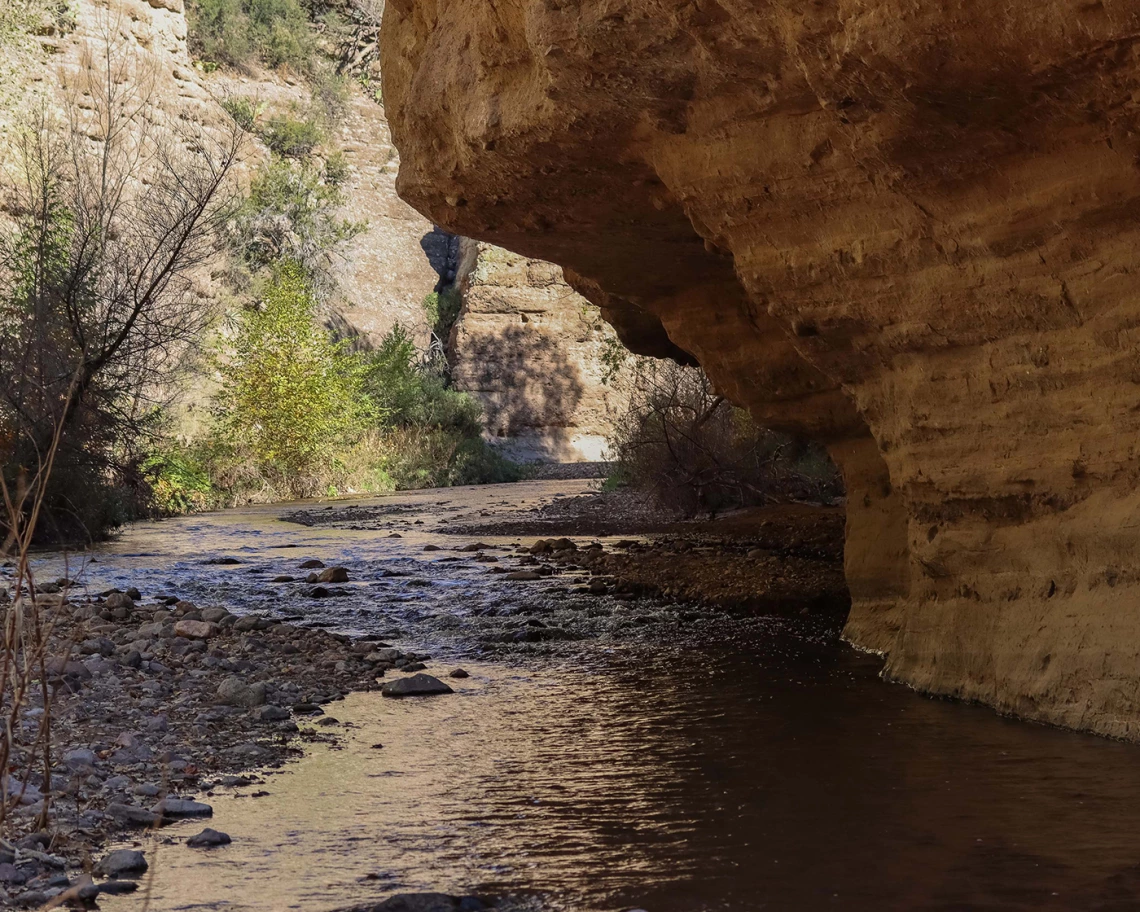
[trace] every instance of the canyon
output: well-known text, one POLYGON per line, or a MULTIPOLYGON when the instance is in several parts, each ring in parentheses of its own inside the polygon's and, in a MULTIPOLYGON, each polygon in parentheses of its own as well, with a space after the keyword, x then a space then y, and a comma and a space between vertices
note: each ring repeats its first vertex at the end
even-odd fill
POLYGON ((1140 11, 1122 0, 995 4, 967 0, 953 5, 829 0, 799 7, 728 0, 389 0, 382 33, 383 96, 401 167, 396 188, 409 204, 445 229, 557 264, 634 351, 701 364, 724 393, 766 425, 824 440, 841 468, 848 491, 845 565, 852 605, 844 636, 857 647, 885 655, 885 675, 931 693, 976 700, 1022 717, 1132 740, 1140 739, 1140 573, 1137 569, 1140 303, 1132 274, 1140 177, 1140 11))

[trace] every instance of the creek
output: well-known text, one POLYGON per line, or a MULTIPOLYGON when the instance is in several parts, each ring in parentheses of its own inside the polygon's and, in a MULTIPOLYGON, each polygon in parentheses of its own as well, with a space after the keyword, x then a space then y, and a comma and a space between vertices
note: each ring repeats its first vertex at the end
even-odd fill
MULTIPOLYGON (((1076 910, 1136 908, 1140 889, 1140 755, 1135 747, 1000 717, 986 708, 927 698, 879 679, 880 660, 846 648, 828 625, 808 619, 741 618, 663 601, 587 597, 560 579, 514 584, 450 550, 473 539, 447 535, 447 527, 580 492, 586 483, 559 481, 405 494, 370 501, 372 519, 306 526, 285 520, 292 507, 259 507, 134 526, 83 566, 57 555, 40 558, 38 573, 79 573, 92 590, 120 585, 366 635, 433 656, 428 671, 440 675, 460 665, 470 673, 449 696, 396 700, 364 692, 324 707, 339 723, 340 743, 308 746, 303 758, 267 775, 262 798, 252 788, 216 791, 212 826, 233 836, 233 845, 208 851, 187 849, 181 840, 202 828, 199 820, 163 829, 147 850, 153 868, 146 892, 104 900, 107 910, 323 911, 422 890, 504 896, 535 910, 690 912, 777 910, 1076 910), (312 599, 303 583, 273 583, 308 557, 349 567, 353 581, 326 598, 312 599), (534 641, 517 634, 535 621, 554 635, 534 641)), ((518 537, 481 538, 504 563, 518 537)))

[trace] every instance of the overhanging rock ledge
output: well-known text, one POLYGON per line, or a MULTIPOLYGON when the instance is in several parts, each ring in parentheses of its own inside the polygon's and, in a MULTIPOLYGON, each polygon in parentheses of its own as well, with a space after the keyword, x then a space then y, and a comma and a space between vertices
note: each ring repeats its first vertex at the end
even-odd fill
POLYGON ((762 421, 826 439, 843 470, 849 493, 847 572, 854 602, 846 634, 856 644, 887 653, 886 673, 924 690, 978 700, 1026 717, 1133 739, 1140 738, 1140 358, 1140 286, 1134 273, 1140 241, 1140 8, 1127 0, 915 3, 910 0, 824 0, 809 4, 719 0, 389 0, 384 25, 384 96, 401 163, 399 191, 415 207, 448 229, 558 264, 636 351, 697 359, 725 392, 762 421))

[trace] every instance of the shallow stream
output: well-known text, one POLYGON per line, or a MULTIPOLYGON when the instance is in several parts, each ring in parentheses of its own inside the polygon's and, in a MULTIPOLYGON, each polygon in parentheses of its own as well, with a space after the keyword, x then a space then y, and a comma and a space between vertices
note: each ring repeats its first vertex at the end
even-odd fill
MULTIPOLYGON (((82 570, 93 590, 117 584, 350 631, 382 635, 403 648, 432 652, 434 674, 461 665, 471 673, 450 696, 399 701, 360 693, 325 709, 343 724, 341 746, 318 745, 266 781, 264 798, 248 789, 215 794, 212 826, 233 836, 232 846, 205 852, 180 844, 201 822, 171 826, 148 852, 154 872, 148 903, 152 910, 328 910, 417 890, 523 896, 537 909, 670 912, 781 910, 1140 910, 1140 749, 1000 717, 985 708, 929 699, 878 679, 878 660, 857 654, 808 622, 731 618, 676 605, 581 596, 565 583, 507 583, 453 548, 470 540, 446 536, 446 526, 582 490, 584 482, 536 482, 513 486, 428 492, 385 499, 381 519, 308 527, 281 520, 286 508, 257 508, 133 527, 82 570), (310 556, 349 567, 354 581, 327 598, 311 599, 302 583, 270 583, 310 556), (535 620, 566 635, 535 642, 520 641, 517 632, 535 620)), ((141 894, 105 901, 107 909, 140 912, 148 900, 141 894)), ((41 579, 64 566, 57 556, 41 565, 41 579)), ((517 540, 482 538, 503 549, 517 540)))

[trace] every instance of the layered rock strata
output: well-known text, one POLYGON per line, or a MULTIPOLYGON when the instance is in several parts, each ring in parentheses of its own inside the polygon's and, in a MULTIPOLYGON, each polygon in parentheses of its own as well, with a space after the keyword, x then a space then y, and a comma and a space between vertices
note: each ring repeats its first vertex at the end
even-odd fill
POLYGON ((616 382, 604 383, 604 350, 611 333, 596 308, 567 285, 558 266, 523 257, 493 246, 465 239, 461 240, 457 285, 463 303, 448 345, 454 383, 481 401, 487 436, 515 460, 570 462, 603 460, 614 418, 627 401, 616 382))
POLYGON ((441 226, 564 266, 568 276, 637 351, 696 359, 726 393, 764 422, 825 438, 843 470, 849 491, 847 574, 854 602, 846 633, 855 644, 886 653, 886 673, 924 690, 975 699, 1022 716, 1140 739, 1140 500, 1136 443, 1140 429, 1140 293, 1133 275, 1140 185, 1140 9, 1127 1, 930 4, 833 0, 798 5, 714 0, 390 0, 383 28, 385 99, 402 163, 398 187, 406 200, 441 226))

